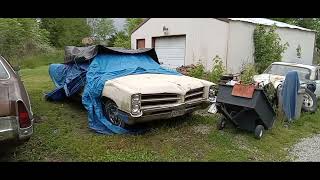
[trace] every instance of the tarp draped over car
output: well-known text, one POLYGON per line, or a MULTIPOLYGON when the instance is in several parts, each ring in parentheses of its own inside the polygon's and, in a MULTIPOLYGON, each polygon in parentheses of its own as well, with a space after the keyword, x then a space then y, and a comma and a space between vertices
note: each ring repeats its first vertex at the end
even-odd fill
POLYGON ((125 129, 114 125, 104 116, 101 98, 103 89, 106 81, 123 76, 135 74, 144 74, 148 73, 161 74, 182 75, 181 74, 173 70, 166 69, 160 66, 155 53, 154 49, 149 49, 137 51, 133 50, 116 50, 100 46, 84 48, 77 48, 79 51, 68 49, 66 51, 65 64, 53 64, 49 66, 49 72, 52 79, 57 88, 45 96, 49 100, 61 100, 72 95, 81 90, 84 85, 84 90, 82 98, 82 102, 88 113, 89 127, 99 133, 108 134, 136 133, 139 131, 132 129, 125 129))
POLYGON ((122 48, 107 47, 102 45, 94 45, 92 46, 84 47, 66 46, 65 49, 65 54, 64 63, 77 63, 86 62, 92 60, 96 55, 101 54, 117 54, 121 55, 128 54, 144 54, 150 56, 156 63, 160 64, 158 60, 158 58, 156 54, 155 49, 151 48, 145 48, 133 50, 130 50, 122 48))
POLYGON ((300 82, 299 77, 297 71, 291 71, 286 74, 285 81, 284 81, 281 93, 283 99, 282 100, 283 102, 282 107, 285 114, 288 120, 288 121, 292 121, 294 119, 296 112, 295 113, 298 99, 298 93, 300 86, 300 82))

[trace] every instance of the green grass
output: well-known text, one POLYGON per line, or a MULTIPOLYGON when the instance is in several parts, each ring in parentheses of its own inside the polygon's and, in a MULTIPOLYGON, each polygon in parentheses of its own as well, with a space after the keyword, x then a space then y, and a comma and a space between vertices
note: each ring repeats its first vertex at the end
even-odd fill
POLYGON ((88 128, 86 111, 79 102, 48 102, 43 99, 44 93, 52 90, 54 86, 48 75, 48 66, 40 66, 33 69, 24 69, 20 72, 30 96, 34 113, 37 118, 35 125, 35 132, 29 142, 16 148, 13 153, 8 153, 5 158, 6 161, 288 161, 288 148, 300 139, 320 132, 320 113, 319 111, 314 114, 303 114, 301 118, 287 128, 282 121, 276 121, 275 126, 265 134, 261 140, 254 139, 253 133, 237 130, 230 125, 222 131, 216 130, 217 116, 207 116, 195 115, 188 119, 179 118, 151 123, 152 130, 144 135, 103 135, 97 134, 88 128), (202 134, 194 130, 197 127, 205 127, 209 128, 209 134, 202 134))
POLYGON ((20 66, 21 69, 25 69, 27 68, 32 69, 36 67, 52 64, 50 63, 62 63, 64 60, 64 51, 60 50, 54 50, 53 52, 49 53, 41 53, 36 55, 23 57, 20 59, 15 58, 13 59, 9 59, 10 63, 14 66, 20 66))

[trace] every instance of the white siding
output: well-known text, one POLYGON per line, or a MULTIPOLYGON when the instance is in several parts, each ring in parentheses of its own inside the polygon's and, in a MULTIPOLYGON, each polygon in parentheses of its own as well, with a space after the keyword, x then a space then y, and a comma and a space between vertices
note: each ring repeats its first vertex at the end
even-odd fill
POLYGON ((165 36, 163 30, 163 26, 166 26, 168 29, 168 36, 177 35, 186 35, 186 42, 185 65, 197 63, 200 59, 207 68, 207 69, 211 69, 212 65, 212 59, 217 55, 222 58, 225 64, 227 49, 228 23, 216 19, 210 18, 151 18, 131 35, 131 46, 134 50, 136 47, 136 39, 145 39, 145 44, 146 48, 152 48, 152 37, 158 37, 165 36))
MULTIPOLYGON (((227 61, 228 71, 232 73, 239 73, 243 64, 255 62, 253 56, 254 50, 253 33, 256 26, 255 24, 243 22, 235 21, 230 21, 230 29, 227 61)), ((287 62, 296 62, 304 64, 312 64, 315 39, 315 33, 295 29, 283 28, 278 28, 276 32, 278 33, 281 39, 282 44, 288 42, 290 46, 288 48, 283 54, 282 61, 287 62), (297 52, 296 50, 299 44, 300 44, 302 51, 301 50, 302 55, 301 59, 297 59, 297 52)))
MULTIPOLYGON (((232 73, 236 73, 240 72, 242 65, 254 61, 253 52, 254 54, 253 34, 256 24, 238 21, 231 21, 228 23, 212 18, 151 18, 131 35, 131 47, 135 49, 136 47, 136 39, 145 39, 145 48, 152 48, 152 37, 157 37, 179 35, 186 35, 185 64, 194 64, 201 60, 208 70, 212 68, 212 59, 217 55, 221 57, 229 72, 232 73), (163 26, 168 27, 168 35, 164 35, 163 26)), ((283 61, 290 62, 294 61, 306 64, 312 64, 315 38, 315 33, 295 29, 283 28, 278 28, 277 31, 281 38, 283 43, 288 42, 290 46, 283 55, 283 61), (302 57, 299 61, 297 58, 297 53, 296 49, 299 43, 302 49, 302 57)))

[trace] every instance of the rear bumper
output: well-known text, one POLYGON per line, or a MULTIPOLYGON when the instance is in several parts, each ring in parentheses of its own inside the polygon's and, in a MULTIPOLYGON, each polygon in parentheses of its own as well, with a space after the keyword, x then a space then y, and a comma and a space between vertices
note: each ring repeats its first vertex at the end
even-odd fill
POLYGON ((19 128, 18 123, 17 117, 13 116, 8 116, 10 117, 0 117, 0 141, 4 141, 15 140, 22 141, 29 138, 33 133, 33 124, 34 120, 32 118, 31 122, 31 126, 27 128, 19 128))
POLYGON ((173 118, 174 117, 181 116, 186 114, 191 113, 199 109, 204 109, 208 107, 211 103, 208 100, 204 99, 204 100, 193 102, 183 103, 172 106, 158 108, 146 109, 143 110, 143 115, 139 117, 133 117, 130 115, 127 116, 129 117, 126 122, 126 123, 130 125, 142 122, 146 122, 156 120, 173 118))

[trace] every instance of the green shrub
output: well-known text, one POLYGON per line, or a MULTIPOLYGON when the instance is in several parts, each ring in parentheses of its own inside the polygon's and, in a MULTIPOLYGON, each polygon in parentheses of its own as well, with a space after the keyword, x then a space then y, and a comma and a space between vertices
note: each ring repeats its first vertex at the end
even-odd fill
POLYGON ((246 64, 248 65, 244 65, 242 69, 242 72, 240 76, 240 81, 241 79, 242 84, 250 84, 254 83, 253 79, 254 75, 257 75, 258 74, 256 70, 256 66, 255 68, 254 64, 246 64))
POLYGON ((201 64, 201 60, 196 66, 195 64, 195 67, 190 70, 189 75, 189 76, 201 79, 205 78, 205 67, 201 64))
POLYGON ((63 63, 64 61, 64 51, 62 50, 57 50, 50 53, 43 53, 35 55, 26 56, 21 58, 8 59, 11 65, 14 66, 18 66, 22 69, 32 69, 41 66, 48 65, 54 63, 63 63))
POLYGON ((45 53, 52 49, 49 44, 49 40, 48 38, 49 32, 44 29, 41 29, 38 21, 34 18, 0 18, 0 54, 8 59, 40 53, 45 53))
POLYGON ((216 56, 213 60, 213 66, 211 72, 209 72, 208 76, 208 80, 214 83, 218 83, 221 78, 222 75, 226 73, 226 70, 224 66, 223 65, 222 59, 218 56, 216 56))
POLYGON ((288 43, 282 44, 280 43, 281 39, 279 35, 275 32, 276 30, 276 26, 271 26, 273 27, 267 28, 268 27, 262 25, 258 25, 255 29, 254 32, 254 36, 253 34, 255 52, 254 53, 254 58, 256 65, 257 71, 258 73, 262 73, 271 63, 277 61, 281 61, 282 57, 282 53, 286 50, 289 45, 288 43))

